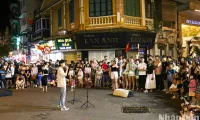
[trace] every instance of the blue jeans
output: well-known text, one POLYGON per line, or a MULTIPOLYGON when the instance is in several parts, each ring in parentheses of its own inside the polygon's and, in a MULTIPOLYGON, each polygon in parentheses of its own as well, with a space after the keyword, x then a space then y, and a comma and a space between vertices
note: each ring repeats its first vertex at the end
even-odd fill
POLYGON ((66 96, 67 92, 66 91, 66 87, 61 87, 60 90, 60 104, 61 108, 64 108, 65 106, 66 96))

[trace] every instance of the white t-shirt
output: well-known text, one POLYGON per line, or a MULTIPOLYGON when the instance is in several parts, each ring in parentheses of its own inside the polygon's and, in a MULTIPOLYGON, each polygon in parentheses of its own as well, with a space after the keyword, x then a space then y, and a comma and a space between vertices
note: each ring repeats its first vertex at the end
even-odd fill
POLYGON ((68 76, 69 75, 70 76, 74 76, 75 75, 74 70, 69 70, 68 76))
POLYGON ((101 79, 101 76, 103 73, 102 69, 101 71, 97 70, 99 71, 96 71, 97 77, 97 79, 101 79))
POLYGON ((177 85, 173 84, 170 86, 170 90, 172 88, 177 88, 177 85))
MULTIPOLYGON (((138 65, 138 69, 142 69, 146 70, 147 68, 147 64, 145 63, 139 63, 138 65)), ((139 70, 139 75, 146 75, 146 71, 143 71, 139 70)))

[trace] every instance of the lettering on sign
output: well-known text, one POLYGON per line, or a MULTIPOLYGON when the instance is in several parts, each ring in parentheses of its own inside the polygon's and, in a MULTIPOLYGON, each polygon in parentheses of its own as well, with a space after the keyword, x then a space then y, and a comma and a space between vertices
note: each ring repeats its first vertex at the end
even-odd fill
POLYGON ((57 45, 60 51, 61 50, 67 50, 72 49, 72 45, 71 45, 73 41, 72 40, 71 38, 67 38, 63 39, 57 39, 57 45))
POLYGON ((196 25, 200 25, 200 21, 190 20, 186 20, 186 23, 189 24, 196 25))
POLYGON ((92 39, 85 39, 85 44, 118 44, 118 38, 94 38, 92 39))

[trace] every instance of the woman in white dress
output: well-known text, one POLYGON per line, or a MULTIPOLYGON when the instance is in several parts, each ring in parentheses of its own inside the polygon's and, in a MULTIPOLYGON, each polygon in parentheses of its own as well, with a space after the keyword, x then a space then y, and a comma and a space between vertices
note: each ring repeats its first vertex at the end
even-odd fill
POLYGON ((156 87, 155 72, 155 68, 153 62, 152 58, 151 60, 150 58, 149 61, 147 68, 147 75, 145 87, 146 91, 145 89, 144 93, 148 93, 148 90, 150 90, 150 92, 153 92, 153 89, 157 88, 156 87))

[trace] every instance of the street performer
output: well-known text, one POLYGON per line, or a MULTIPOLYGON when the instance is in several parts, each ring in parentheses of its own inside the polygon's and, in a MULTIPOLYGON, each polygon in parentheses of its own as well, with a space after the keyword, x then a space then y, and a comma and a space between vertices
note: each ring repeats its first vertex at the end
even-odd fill
POLYGON ((60 110, 63 111, 69 110, 69 108, 66 108, 65 104, 66 98, 66 93, 67 95, 66 89, 67 91, 66 78, 68 69, 65 65, 65 61, 64 60, 60 60, 59 62, 59 66, 60 66, 57 71, 57 87, 60 87, 60 101, 58 107, 62 109, 60 110))

